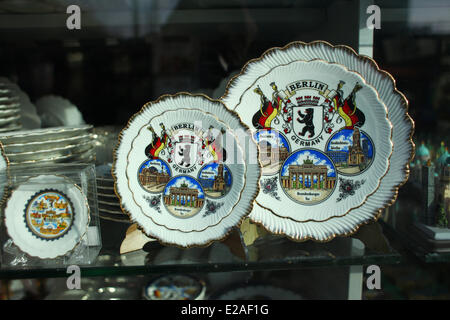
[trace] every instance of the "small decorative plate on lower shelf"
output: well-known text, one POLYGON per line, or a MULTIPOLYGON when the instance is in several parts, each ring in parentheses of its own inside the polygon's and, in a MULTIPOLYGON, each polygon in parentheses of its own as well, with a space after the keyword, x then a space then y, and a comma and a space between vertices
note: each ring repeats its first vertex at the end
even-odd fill
POLYGON ((252 165, 242 149, 250 144, 256 149, 254 142, 247 134, 248 128, 240 122, 239 118, 221 103, 201 95, 179 94, 174 96, 164 96, 157 101, 146 105, 141 111, 132 118, 126 128, 121 132, 112 172, 115 179, 115 188, 122 208, 143 230, 149 236, 158 239, 164 243, 185 247, 206 245, 212 241, 221 239, 227 235, 233 227, 238 226, 242 220, 251 210, 257 192, 260 169, 256 160, 252 165))
POLYGON ((79 187, 63 176, 49 175, 39 175, 28 180, 15 189, 7 202, 5 210, 5 224, 9 235, 15 244, 24 252, 31 256, 46 259, 50 259, 62 256, 73 250, 80 242, 87 231, 90 220, 89 208, 86 197, 79 187))
POLYGON ((149 300, 204 300, 206 289, 205 283, 203 281, 188 275, 182 275, 176 274, 174 275, 162 276, 150 282, 144 289, 144 297, 149 300))

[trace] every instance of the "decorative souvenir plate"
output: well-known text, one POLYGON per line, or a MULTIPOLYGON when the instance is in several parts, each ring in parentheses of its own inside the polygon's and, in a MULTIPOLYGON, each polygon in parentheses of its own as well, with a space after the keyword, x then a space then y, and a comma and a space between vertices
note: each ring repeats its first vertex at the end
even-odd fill
MULTIPOLYGON (((300 223, 274 215, 256 204, 250 216, 254 222, 260 223, 271 232, 282 233, 295 240, 305 240, 310 238, 321 241, 328 241, 339 235, 348 235, 356 231, 361 224, 377 219, 382 209, 395 201, 400 186, 407 180, 409 173, 409 163, 414 153, 414 145, 411 139, 414 127, 413 122, 407 112, 407 99, 395 88, 395 82, 391 75, 379 69, 375 61, 368 57, 359 55, 352 49, 346 46, 333 46, 326 42, 317 41, 312 43, 294 42, 289 44, 283 48, 273 48, 267 51, 259 58, 249 61, 239 74, 229 82, 226 93, 222 99, 228 107, 234 109, 238 103, 243 91, 253 84, 255 80, 279 65, 284 65, 297 60, 307 60, 320 59, 344 65, 350 70, 358 72, 365 80, 367 84, 373 86, 388 109, 388 117, 392 124, 392 140, 394 144, 394 149, 391 156, 389 170, 383 178, 378 189, 373 195, 369 196, 366 202, 343 217, 336 217, 323 222, 308 221, 300 223)), ((348 185, 349 190, 354 190, 354 185, 348 185)))
POLYGON ((244 122, 252 126, 255 131, 254 137, 259 146, 262 169, 261 190, 256 200, 259 205, 270 210, 274 214, 300 222, 312 220, 317 221, 324 221, 334 217, 345 215, 348 211, 361 205, 378 188, 380 181, 387 171, 392 150, 390 122, 387 118, 387 110, 378 98, 376 91, 365 83, 360 76, 339 65, 317 60, 308 62, 298 61, 274 68, 266 74, 258 78, 253 85, 243 92, 235 111, 239 112, 244 122), (354 185, 354 192, 346 192, 348 183, 354 185))
POLYGON ((205 297, 206 287, 204 282, 188 275, 176 275, 162 276, 152 281, 146 286, 145 286, 143 295, 148 300, 201 300, 205 297))
POLYGON ((15 244, 24 252, 32 256, 47 259, 53 258, 67 254, 77 246, 86 232, 90 220, 89 209, 86 197, 78 186, 72 183, 65 177, 53 175, 41 175, 29 179, 13 191, 6 205, 5 214, 5 224, 9 235, 15 244))
POLYGON ((143 230, 146 234, 165 243, 183 246, 205 245, 226 236, 231 228, 238 226, 243 218, 250 212, 257 192, 260 171, 256 156, 252 162, 244 153, 243 147, 256 149, 256 145, 248 134, 248 129, 233 112, 229 111, 220 101, 210 99, 202 95, 192 95, 183 93, 172 96, 168 95, 144 106, 142 110, 131 119, 127 127, 121 132, 112 171, 115 182, 116 193, 120 199, 122 208, 143 230))

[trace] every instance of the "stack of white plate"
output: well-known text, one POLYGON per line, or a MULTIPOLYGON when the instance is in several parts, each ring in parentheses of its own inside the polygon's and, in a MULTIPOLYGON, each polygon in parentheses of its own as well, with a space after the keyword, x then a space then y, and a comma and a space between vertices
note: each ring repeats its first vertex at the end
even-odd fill
POLYGON ((65 127, 59 127, 40 129, 25 130, 12 132, 0 133, 0 140, 3 145, 6 157, 7 157, 11 166, 32 164, 34 165, 54 163, 95 163, 95 152, 91 125, 81 125, 83 126, 65 127))
POLYGON ((0 132, 3 132, 19 130, 22 128, 21 119, 21 114, 20 101, 19 97, 16 92, 3 82, 0 82, 0 132))
POLYGON ((6 127, 4 131, 11 131, 20 130, 21 128, 28 129, 33 129, 40 128, 42 123, 35 106, 31 101, 27 93, 22 90, 17 84, 4 77, 0 77, 0 94, 9 95, 14 97, 14 99, 19 101, 14 103, 15 107, 20 109, 20 122, 14 121, 11 125, 6 127))
POLYGON ((127 223, 131 223, 128 216, 122 212, 119 202, 119 200, 115 193, 114 188, 114 182, 113 178, 111 174, 111 164, 96 166, 97 197, 98 201, 99 217, 102 219, 111 221, 127 223))

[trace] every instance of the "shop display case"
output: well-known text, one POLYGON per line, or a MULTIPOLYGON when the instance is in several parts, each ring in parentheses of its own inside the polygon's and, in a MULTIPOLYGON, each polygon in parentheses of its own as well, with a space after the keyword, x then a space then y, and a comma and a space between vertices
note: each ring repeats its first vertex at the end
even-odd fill
MULTIPOLYGON (((448 269, 450 258, 449 168, 450 158, 448 152, 450 119, 448 101, 450 50, 450 5, 445 1, 296 0, 226 1, 178 0, 162 1, 32 0, 26 1, 0 0, 0 78, 0 96, 11 88, 23 92, 12 98, 21 106, 21 128, 11 125, 14 131, 58 127, 80 128, 76 136, 44 136, 24 142, 16 141, 0 128, 0 141, 5 144, 3 154, 24 163, 13 164, 7 174, 16 189, 33 172, 68 177, 80 187, 91 209, 87 250, 77 254, 80 259, 33 260, 13 247, 6 231, 7 201, 12 197, 8 188, 3 202, 0 247, 0 297, 8 299, 151 299, 180 296, 195 299, 403 299, 450 297, 448 269), (367 57, 361 71, 351 76, 367 78, 363 71, 375 69, 393 84, 397 96, 408 102, 403 120, 414 119, 414 150, 404 174, 409 178, 398 190, 391 188, 393 201, 373 209, 373 216, 323 238, 289 236, 246 219, 230 231, 228 236, 202 247, 179 246, 156 240, 131 221, 119 196, 114 168, 120 133, 147 102, 158 100, 161 96, 187 92, 219 99, 231 90, 228 85, 243 69, 274 47, 282 48, 295 41, 307 43, 317 41, 359 57, 367 57), (68 265, 80 266, 81 289, 67 289, 68 265), (374 267, 381 271, 381 286, 371 286, 368 281, 374 267), (167 280, 179 288, 176 294, 167 290, 167 280), (423 273, 422 281, 409 285, 417 273, 423 273), (48 162, 44 170, 32 165, 37 161, 48 162), (20 144, 35 145, 32 153, 20 144), (58 154, 50 156, 46 150, 56 150, 58 154)), ((52 183, 40 180, 41 189, 52 183)), ((385 95, 376 93, 384 104, 385 95)), ((380 85, 375 79, 367 85, 380 85)))

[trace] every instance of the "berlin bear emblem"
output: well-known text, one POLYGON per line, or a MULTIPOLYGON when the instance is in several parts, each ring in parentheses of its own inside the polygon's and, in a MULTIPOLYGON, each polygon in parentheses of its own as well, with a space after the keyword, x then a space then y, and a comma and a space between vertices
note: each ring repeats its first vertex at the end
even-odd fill
POLYGON ((317 137, 322 133, 324 125, 323 123, 324 121, 323 106, 319 105, 315 102, 314 97, 302 97, 301 101, 298 101, 298 105, 292 107, 293 114, 296 120, 292 122, 293 131, 300 139, 307 140, 313 139, 317 137))
POLYGON ((305 110, 307 114, 302 114, 301 110, 297 111, 299 117, 296 120, 300 123, 304 123, 304 127, 303 127, 302 131, 297 134, 304 137, 307 132, 309 132, 309 138, 313 137, 315 134, 315 126, 313 121, 314 117, 314 109, 312 108, 308 108, 305 110))
POLYGON ((194 166, 199 160, 199 156, 201 153, 200 147, 200 143, 195 135, 191 134, 181 134, 176 137, 174 144, 174 149, 172 154, 173 160, 177 165, 183 168, 189 168, 194 166))

